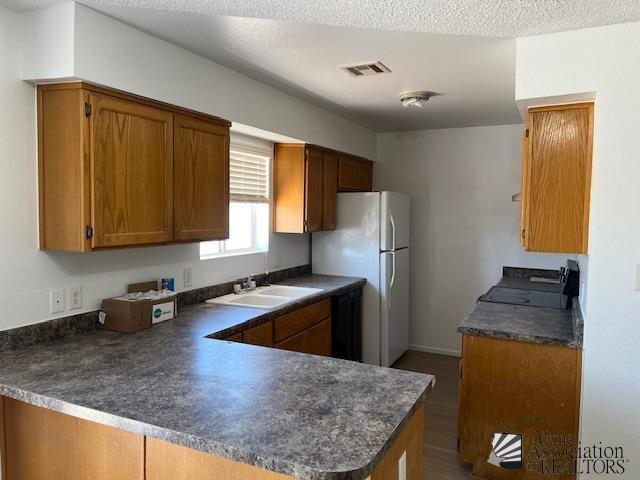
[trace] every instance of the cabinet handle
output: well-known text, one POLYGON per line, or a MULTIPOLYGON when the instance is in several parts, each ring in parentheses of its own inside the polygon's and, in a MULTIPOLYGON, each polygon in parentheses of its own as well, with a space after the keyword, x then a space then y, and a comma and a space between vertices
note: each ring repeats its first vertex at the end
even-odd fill
POLYGON ((524 237, 525 239, 525 233, 526 233, 525 229, 522 229, 521 235, 523 239, 524 237))

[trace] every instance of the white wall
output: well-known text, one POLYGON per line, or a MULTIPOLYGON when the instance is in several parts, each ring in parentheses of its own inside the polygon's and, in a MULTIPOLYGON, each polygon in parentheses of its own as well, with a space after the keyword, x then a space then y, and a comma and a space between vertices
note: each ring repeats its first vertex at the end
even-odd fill
POLYGON ((582 444, 604 443, 622 446, 630 459, 624 478, 640 478, 640 349, 640 292, 635 290, 635 266, 640 263, 640 224, 637 220, 640 201, 640 170, 638 125, 640 121, 640 91, 637 86, 640 75, 640 22, 517 39, 516 99, 529 99, 596 91, 593 172, 590 225, 589 277, 585 329, 582 422, 582 444))
POLYGON ((375 134, 370 130, 314 105, 133 28, 82 5, 69 2, 44 9, 26 13, 25 58, 23 78, 29 80, 45 80, 74 77, 222 117, 235 122, 305 141, 375 159, 375 134), (72 62, 61 51, 68 52, 70 36, 73 40, 72 62), (52 59, 62 59, 53 65, 52 59))
POLYGON ((455 329, 473 307, 477 298, 500 279, 502 265, 554 268, 564 265, 567 255, 525 253, 519 245, 520 203, 512 202, 511 196, 520 191, 522 125, 507 125, 378 134, 378 161, 375 171, 376 188, 404 192, 411 195, 411 342, 414 348, 440 353, 459 354, 461 341, 455 329))
MULTIPOLYGON (((238 278, 249 273, 259 273, 265 271, 265 254, 259 254, 200 261, 198 244, 130 249, 84 254, 38 251, 36 126, 35 121, 35 88, 21 80, 23 69, 23 45, 31 51, 34 41, 44 41, 42 34, 29 39, 27 32, 32 32, 33 13, 19 14, 0 7, 0 153, 0 259, 0 330, 98 308, 101 299, 123 293, 128 283, 169 276, 175 277, 178 290, 182 290, 183 268, 191 266, 193 273, 193 289, 238 278), (82 286, 84 309, 49 315, 49 289, 60 286, 67 289, 72 286, 82 286), (21 42, 22 33, 27 41, 21 42)), ((99 21, 93 21, 94 35, 99 31, 102 43, 92 40, 95 56, 89 60, 87 50, 77 51, 74 65, 86 73, 86 79, 146 95, 236 120, 236 115, 251 126, 251 113, 228 82, 246 86, 248 81, 263 101, 255 104, 255 118, 260 120, 258 127, 268 127, 267 116, 282 134, 295 137, 313 128, 312 112, 319 120, 316 137, 333 145, 349 145, 351 150, 375 152, 375 135, 370 132, 292 97, 260 84, 165 43, 116 25, 114 30, 102 28, 99 21), (164 69, 160 68, 165 50, 167 54, 164 69), (107 52, 109 43, 118 51, 107 52), (224 103, 224 112, 214 110, 224 103), (349 135, 353 137, 351 144, 345 137, 349 135)), ((309 260, 308 235, 271 234, 269 251, 281 255, 281 268, 306 264, 309 260)), ((33 63, 31 55, 25 55, 30 69, 43 67, 61 76, 70 76, 66 69, 68 55, 59 53, 64 62, 33 63)), ((58 19, 74 9, 64 4, 53 17, 58 19)), ((61 41, 52 43, 68 47, 68 37, 58 31, 61 41)), ((84 37, 75 37, 75 44, 86 40, 87 32, 84 37)), ((98 14, 81 7, 89 16, 98 14)), ((39 22, 53 28, 40 17, 39 22)))

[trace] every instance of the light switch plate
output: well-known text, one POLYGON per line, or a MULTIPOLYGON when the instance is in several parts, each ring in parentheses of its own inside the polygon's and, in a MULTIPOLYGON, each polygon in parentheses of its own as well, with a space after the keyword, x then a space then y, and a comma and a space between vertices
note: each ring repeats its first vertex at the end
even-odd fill
POLYGON ((640 264, 636 264, 635 267, 635 285, 634 290, 636 291, 640 291, 640 264))
POLYGON ((59 313, 65 311, 65 293, 64 289, 50 289, 50 313, 54 314, 55 313, 59 313))

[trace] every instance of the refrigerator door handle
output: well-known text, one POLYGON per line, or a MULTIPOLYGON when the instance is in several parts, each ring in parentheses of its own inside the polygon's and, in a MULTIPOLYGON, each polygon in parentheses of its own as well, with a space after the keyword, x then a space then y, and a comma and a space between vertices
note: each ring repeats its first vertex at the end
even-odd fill
POLYGON ((396 229, 395 220, 393 214, 390 209, 389 214, 389 219, 391 226, 392 232, 392 239, 391 250, 395 250, 396 248, 396 229))
POLYGON ((396 274, 396 252, 389 252, 392 262, 392 270, 391 277, 389 283, 389 290, 387 295, 388 299, 387 305, 388 307, 388 311, 391 311, 392 307, 392 291, 395 284, 396 274))

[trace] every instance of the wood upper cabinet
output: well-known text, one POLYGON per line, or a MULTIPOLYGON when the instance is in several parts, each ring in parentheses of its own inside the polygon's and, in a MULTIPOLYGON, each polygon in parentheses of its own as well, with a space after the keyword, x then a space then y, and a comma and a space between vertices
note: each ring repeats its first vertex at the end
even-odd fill
POLYGON ((176 240, 208 240, 228 238, 229 192, 229 129, 224 126, 180 115, 174 117, 174 132, 175 218, 174 232, 176 240))
POLYGON ((226 238, 228 233, 228 174, 229 122, 132 95, 80 82, 38 86, 39 211, 40 217, 40 248, 84 252, 97 249, 226 238))
POLYGON ((521 224, 521 242, 526 251, 569 253, 588 253, 588 238, 593 132, 593 103, 580 103, 559 106, 530 108, 523 145, 522 201, 521 224))
POLYGON ((274 160, 274 186, 273 231, 281 233, 303 233, 321 230, 323 226, 323 181, 324 163, 322 150, 302 144, 276 144, 274 160))
POLYGON ((344 154, 339 155, 338 178, 338 190, 343 191, 372 191, 373 162, 350 155, 344 154))
POLYGON ((273 231, 281 233, 303 233, 324 230, 332 230, 336 229, 337 195, 338 190, 353 191, 371 191, 372 177, 372 162, 318 146, 301 144, 276 144, 274 163, 274 192, 273 231))
POLYGON ((172 113, 129 101, 98 94, 90 94, 89 99, 93 111, 90 116, 90 152, 92 176, 92 248, 125 246, 168 242, 173 239, 173 156, 172 113))
POLYGON ((323 200, 323 152, 313 148, 307 147, 305 157, 305 214, 304 231, 309 232, 318 231, 322 229, 323 200))
POLYGON ((338 159, 336 154, 332 152, 324 152, 323 157, 323 183, 322 206, 322 230, 335 230, 337 225, 337 189, 338 167, 338 159))

